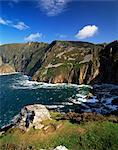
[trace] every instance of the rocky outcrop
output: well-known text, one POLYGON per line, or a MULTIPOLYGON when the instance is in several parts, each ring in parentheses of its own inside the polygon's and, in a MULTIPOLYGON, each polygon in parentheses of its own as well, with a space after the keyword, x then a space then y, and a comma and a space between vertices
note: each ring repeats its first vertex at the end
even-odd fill
MULTIPOLYGON (((64 146, 60 146, 62 145, 58 146, 55 148, 51 150, 69 150, 64 146)), ((47 150, 45 149, 39 149, 42 150, 47 150)))
POLYGON ((3 64, 5 65, 1 65, 0 68, 0 74, 4 74, 15 73, 15 69, 8 64, 3 64))
POLYGON ((42 121, 47 120, 52 118, 50 118, 50 114, 49 112, 44 105, 36 104, 32 105, 29 105, 24 107, 18 115, 14 117, 13 121, 14 127, 16 127, 26 131, 30 129, 30 128, 39 129, 43 128, 45 126, 42 123, 42 121))
POLYGON ((64 146, 60 146, 62 145, 58 146, 54 149, 52 150, 69 150, 64 146))

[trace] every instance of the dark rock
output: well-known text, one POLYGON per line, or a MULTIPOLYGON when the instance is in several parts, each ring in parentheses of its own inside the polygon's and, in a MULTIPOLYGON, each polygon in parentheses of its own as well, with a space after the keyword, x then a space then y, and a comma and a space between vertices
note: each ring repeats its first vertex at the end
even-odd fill
POLYGON ((13 123, 6 125, 0 128, 0 132, 5 132, 12 128, 14 125, 14 123, 13 123))
POLYGON ((118 105, 118 96, 116 99, 115 97, 112 101, 113 106, 114 105, 118 105))

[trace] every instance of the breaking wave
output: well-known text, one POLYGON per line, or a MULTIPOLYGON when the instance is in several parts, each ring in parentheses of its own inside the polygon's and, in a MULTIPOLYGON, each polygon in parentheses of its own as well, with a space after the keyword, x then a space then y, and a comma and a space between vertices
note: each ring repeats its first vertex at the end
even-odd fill
POLYGON ((103 114, 111 113, 113 111, 117 111, 118 109, 118 85, 107 84, 95 85, 93 87, 89 85, 80 85, 63 83, 59 84, 55 84, 32 81, 30 77, 21 74, 21 73, 18 73, 14 74, 4 75, 0 76, 1 89, 0 96, 2 100, 1 105, 1 112, 0 119, 0 126, 8 123, 20 110, 25 105, 33 104, 37 103, 45 105, 48 109, 60 111, 65 112, 73 111, 78 112, 95 112, 103 114))
POLYGON ((11 73, 0 73, 0 76, 4 76, 9 75, 19 74, 19 72, 13 72, 11 73))
MULTIPOLYGON (((60 83, 56 84, 46 83, 41 82, 31 81, 29 77, 25 75, 21 75, 12 85, 12 88, 17 89, 63 89, 74 88, 77 92, 70 97, 68 98, 66 102, 61 102, 61 105, 47 105, 49 109, 63 108, 66 106, 79 105, 82 111, 90 112, 105 113, 113 111, 118 109, 118 106, 113 104, 112 102, 113 100, 118 98, 117 92, 110 92, 113 91, 118 91, 118 85, 108 84, 94 85, 93 87, 89 85, 80 85, 74 84, 60 83), (91 93, 91 90, 93 93, 93 89, 94 89, 94 93, 95 94, 91 93)), ((51 101, 51 98, 50 99, 51 101)))
POLYGON ((31 78, 26 75, 22 75, 22 76, 18 78, 15 80, 14 81, 11 86, 12 88, 17 89, 31 89, 46 88, 70 88, 68 87, 77 88, 75 89, 79 88, 78 89, 82 87, 85 87, 93 89, 92 88, 92 87, 88 85, 80 85, 74 84, 60 83, 55 84, 49 83, 39 82, 30 80, 30 79, 31 78))

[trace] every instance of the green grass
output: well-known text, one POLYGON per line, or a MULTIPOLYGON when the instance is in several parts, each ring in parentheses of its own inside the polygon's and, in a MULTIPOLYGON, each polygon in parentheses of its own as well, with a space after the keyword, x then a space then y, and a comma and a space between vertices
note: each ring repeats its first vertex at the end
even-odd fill
MULTIPOLYGON (((7 150, 8 146, 13 147, 17 147, 24 148, 29 147, 33 149, 38 150, 41 148, 49 149, 55 147, 59 145, 63 145, 67 147, 70 150, 117 150, 118 148, 118 124, 113 123, 109 122, 91 122, 79 125, 70 123, 69 121, 61 121, 57 122, 53 120, 52 121, 53 123, 62 124, 62 126, 58 129, 54 130, 50 130, 46 133, 42 130, 33 130, 33 129, 26 133, 22 133, 20 130, 16 129, 10 131, 5 135, 0 138, 0 149, 2 150, 2 148, 7 150)), ((50 121, 45 123, 45 124, 49 124, 51 123, 50 121)), ((52 115, 56 118, 56 115, 52 115)))
POLYGON ((66 75, 64 76, 68 75, 69 71, 71 67, 71 64, 67 63, 64 63, 64 64, 58 67, 54 68, 49 68, 46 75, 43 75, 49 78, 54 77, 61 74, 62 75, 66 75))

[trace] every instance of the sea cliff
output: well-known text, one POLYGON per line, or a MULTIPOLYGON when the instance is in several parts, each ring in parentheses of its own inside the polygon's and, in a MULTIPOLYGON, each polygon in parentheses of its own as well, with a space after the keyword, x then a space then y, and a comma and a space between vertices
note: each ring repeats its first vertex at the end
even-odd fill
POLYGON ((95 44, 86 42, 74 41, 53 41, 51 44, 34 42, 23 44, 8 44, 0 46, 0 58, 2 64, 8 64, 15 69, 16 72, 22 72, 32 77, 33 80, 44 82, 53 83, 70 83, 81 84, 108 83, 112 83, 117 84, 118 82, 118 73, 117 69, 118 63, 118 42, 117 40, 107 44, 95 44))

